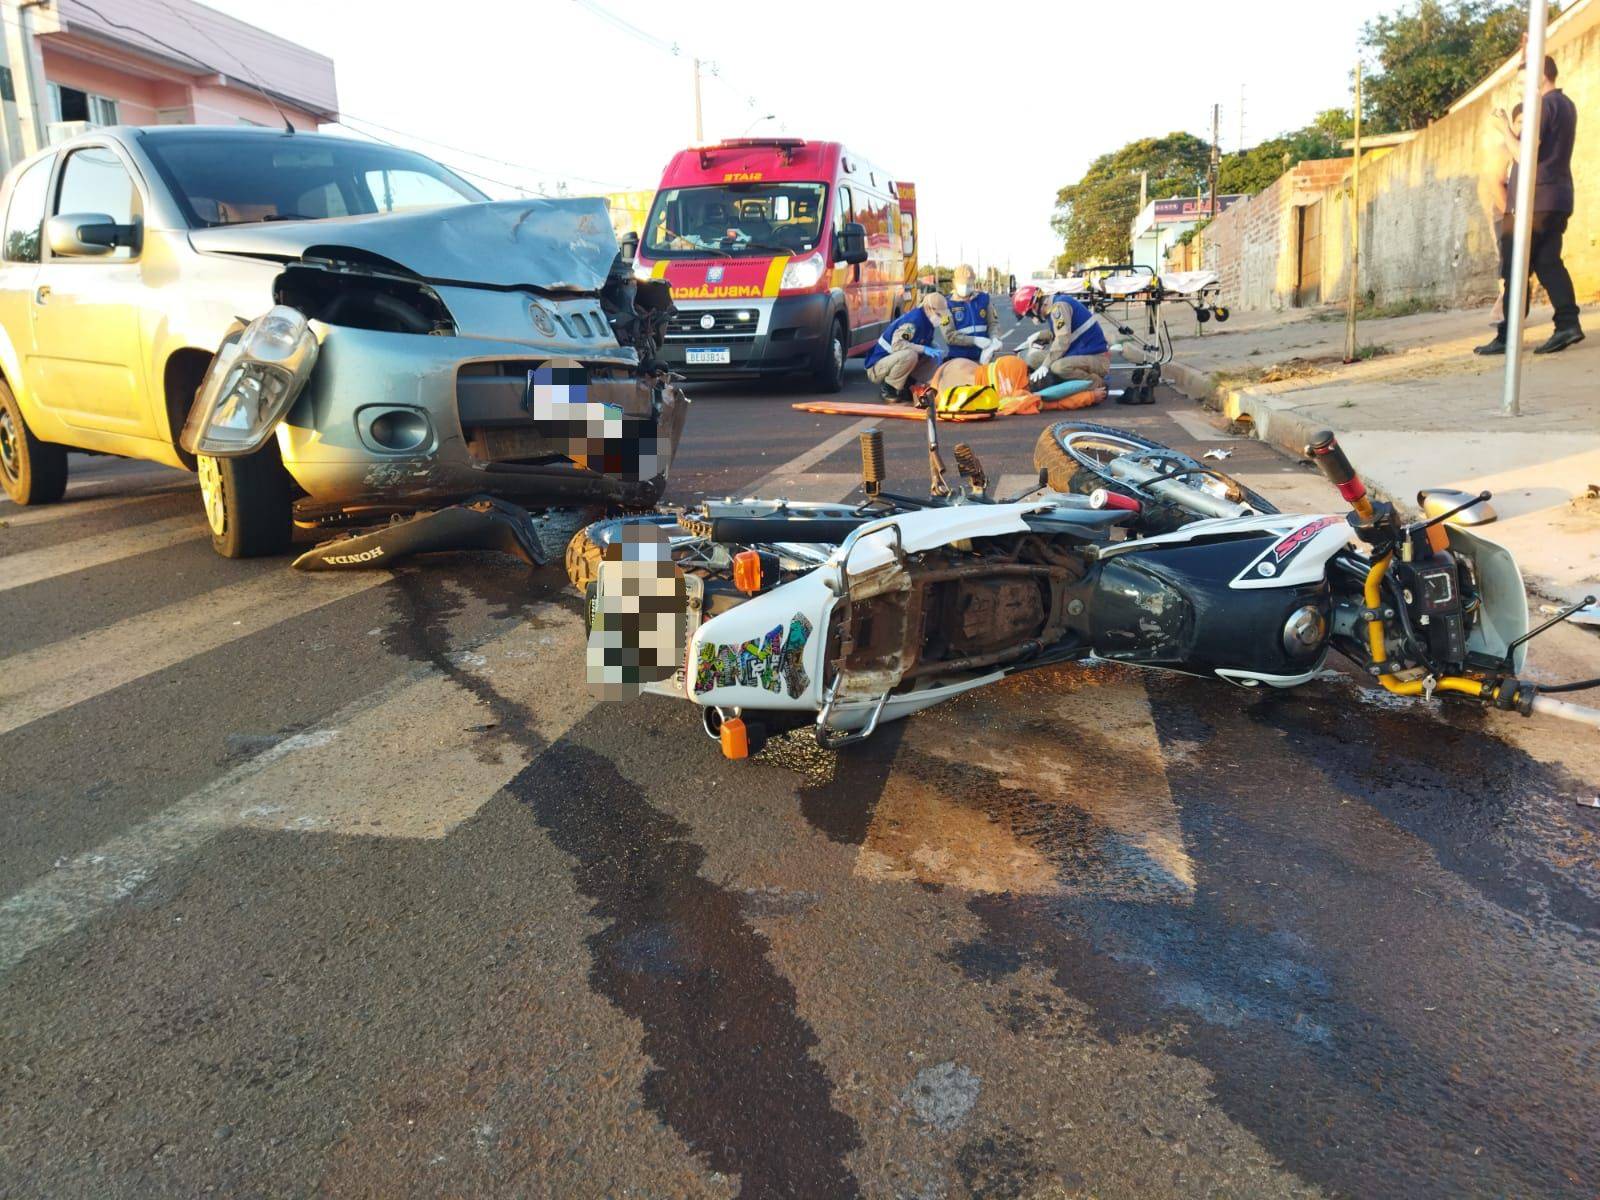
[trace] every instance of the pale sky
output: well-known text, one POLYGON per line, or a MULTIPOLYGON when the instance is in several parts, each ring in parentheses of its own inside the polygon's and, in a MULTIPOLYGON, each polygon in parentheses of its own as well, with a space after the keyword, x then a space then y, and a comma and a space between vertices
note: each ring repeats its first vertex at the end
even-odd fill
POLYGON ((1093 158, 1132 139, 1186 129, 1209 139, 1211 103, 1220 103, 1223 151, 1239 146, 1240 85, 1244 86, 1246 144, 1304 124, 1321 109, 1348 103, 1349 80, 1363 20, 1399 7, 1402 0, 1349 0, 1311 5, 1301 0, 1120 0, 1116 3, 989 1, 965 7, 981 19, 952 20, 956 5, 819 0, 798 3, 595 0, 657 41, 643 41, 578 0, 386 0, 205 0, 212 6, 334 57, 341 105, 351 125, 496 181, 473 180, 497 199, 565 179, 572 194, 654 187, 670 154, 693 141, 691 56, 698 54, 719 72, 702 83, 707 140, 751 130, 842 141, 898 178, 917 183, 925 256, 1010 267, 1020 277, 1045 264, 1059 248, 1048 224, 1057 188, 1076 179, 1093 158), (407 132, 405 137, 362 123, 362 119, 407 132))

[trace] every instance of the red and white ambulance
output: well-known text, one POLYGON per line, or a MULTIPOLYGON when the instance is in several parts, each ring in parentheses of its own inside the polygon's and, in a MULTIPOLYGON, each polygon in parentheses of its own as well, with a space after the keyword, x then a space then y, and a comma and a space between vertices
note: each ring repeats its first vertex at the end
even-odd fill
POLYGON ((840 389, 846 357, 865 353, 908 299, 906 263, 915 261, 914 190, 838 143, 766 137, 733 139, 676 153, 665 171, 639 241, 634 271, 642 277, 668 280, 678 310, 666 335, 664 358, 686 376, 702 378, 805 374, 824 392, 840 389))

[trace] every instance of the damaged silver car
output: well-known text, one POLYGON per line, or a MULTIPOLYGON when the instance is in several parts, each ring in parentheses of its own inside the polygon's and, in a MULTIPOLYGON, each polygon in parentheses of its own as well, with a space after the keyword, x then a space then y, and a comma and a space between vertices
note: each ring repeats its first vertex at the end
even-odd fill
POLYGON ((229 558, 283 552, 295 526, 341 528, 467 502, 469 514, 584 503, 652 504, 661 494, 688 408, 656 354, 672 303, 665 285, 634 280, 598 198, 494 202, 427 157, 378 143, 257 128, 114 127, 85 134, 23 162, 5 180, 0 312, 0 483, 23 505, 60 499, 66 484, 68 448, 120 455, 196 469, 215 548, 229 558))

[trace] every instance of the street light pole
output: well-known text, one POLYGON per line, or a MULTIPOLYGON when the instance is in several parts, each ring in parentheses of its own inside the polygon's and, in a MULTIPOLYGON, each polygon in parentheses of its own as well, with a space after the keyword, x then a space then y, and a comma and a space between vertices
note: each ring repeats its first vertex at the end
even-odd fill
POLYGON ((696 57, 692 59, 693 75, 694 120, 695 130, 695 145, 703 145, 704 140, 703 136, 700 59, 696 57))
POLYGON ((1503 414, 1520 417, 1520 391, 1523 360, 1523 338, 1528 292, 1528 279, 1540 125, 1547 14, 1546 0, 1530 0, 1527 37, 1523 68, 1524 76, 1521 141, 1519 156, 1511 272, 1505 300, 1506 338, 1506 360, 1503 401, 1503 414))

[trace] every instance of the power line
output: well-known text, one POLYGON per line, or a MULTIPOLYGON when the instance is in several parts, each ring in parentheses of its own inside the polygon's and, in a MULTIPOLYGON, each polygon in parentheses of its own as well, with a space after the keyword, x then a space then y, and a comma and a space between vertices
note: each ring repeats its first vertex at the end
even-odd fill
MULTIPOLYGON (((653 34, 593 0, 573 0, 577 4, 594 15, 623 30, 651 47, 675 57, 683 57, 686 51, 678 42, 669 42, 653 34)), ((699 55, 691 55, 709 68, 708 74, 753 109, 759 107, 767 111, 776 111, 773 107, 752 94, 739 89, 722 76, 720 67, 715 60, 699 55)), ((780 119, 780 128, 787 130, 787 124, 780 119)))

